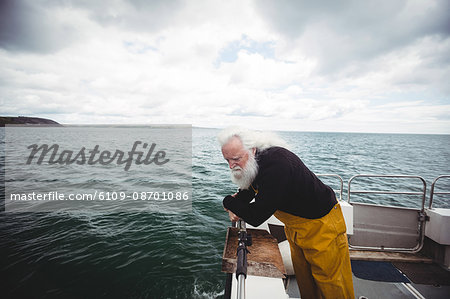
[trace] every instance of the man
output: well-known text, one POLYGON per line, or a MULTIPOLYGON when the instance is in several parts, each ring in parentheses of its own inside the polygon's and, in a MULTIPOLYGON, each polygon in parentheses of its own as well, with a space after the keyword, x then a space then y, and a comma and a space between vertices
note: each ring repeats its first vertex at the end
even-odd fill
POLYGON ((318 179, 303 163, 298 156, 287 149, 283 141, 274 135, 246 130, 241 128, 230 128, 221 132, 218 137, 223 155, 231 170, 231 180, 239 186, 239 193, 224 197, 223 206, 228 212, 231 220, 236 221, 240 218, 254 226, 259 226, 273 214, 285 224, 285 230, 290 246, 294 269, 302 298, 354 298, 354 294, 348 246, 344 219, 333 190, 318 179))

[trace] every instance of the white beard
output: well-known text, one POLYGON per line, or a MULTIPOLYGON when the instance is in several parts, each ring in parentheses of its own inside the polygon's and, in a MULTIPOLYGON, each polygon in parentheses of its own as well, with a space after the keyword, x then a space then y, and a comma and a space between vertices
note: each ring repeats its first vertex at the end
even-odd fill
POLYGON ((249 156, 245 167, 243 168, 237 166, 232 169, 231 170, 231 180, 241 189, 248 189, 251 184, 254 180, 258 172, 258 165, 255 158, 252 154, 249 153, 249 156))

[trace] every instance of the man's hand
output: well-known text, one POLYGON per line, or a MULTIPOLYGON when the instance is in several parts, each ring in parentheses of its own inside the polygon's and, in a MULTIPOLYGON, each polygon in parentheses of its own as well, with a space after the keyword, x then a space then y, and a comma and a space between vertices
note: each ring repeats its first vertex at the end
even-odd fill
POLYGON ((230 220, 233 222, 236 222, 240 220, 240 217, 239 217, 235 214, 232 212, 228 210, 230 220))
POLYGON ((235 214, 231 211, 225 208, 223 209, 229 213, 229 217, 232 222, 236 222, 240 220, 240 217, 235 214))
MULTIPOLYGON (((224 210, 228 212, 229 213, 229 217, 232 222, 236 222, 240 220, 240 217, 235 214, 231 211, 227 209, 224 206, 224 210)), ((238 194, 236 193, 230 196, 234 197, 238 194)))

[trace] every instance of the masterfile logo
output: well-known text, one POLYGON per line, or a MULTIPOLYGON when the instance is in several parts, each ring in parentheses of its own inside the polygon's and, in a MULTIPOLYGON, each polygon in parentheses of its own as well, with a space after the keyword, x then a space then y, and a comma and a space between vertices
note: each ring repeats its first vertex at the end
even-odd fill
POLYGON ((79 165, 96 165, 94 164, 107 165, 116 162, 117 165, 125 164, 124 170, 128 172, 134 160, 136 165, 148 165, 153 163, 160 166, 170 161, 166 156, 166 152, 164 150, 160 150, 155 153, 156 143, 152 143, 149 147, 147 142, 135 141, 130 151, 128 151, 126 156, 124 151, 117 149, 113 152, 107 150, 99 151, 99 145, 97 145, 91 150, 86 150, 86 147, 82 147, 77 153, 71 150, 63 150, 59 152, 60 147, 57 143, 50 146, 47 144, 37 145, 39 144, 33 144, 27 147, 30 151, 26 164, 31 164, 35 158, 36 164, 41 165, 48 154, 50 154, 47 163, 51 165, 52 164, 69 165, 75 163, 79 165), (145 152, 136 150, 140 144, 142 149, 147 151, 144 159, 143 157, 145 152), (37 157, 35 156, 41 154, 37 157))

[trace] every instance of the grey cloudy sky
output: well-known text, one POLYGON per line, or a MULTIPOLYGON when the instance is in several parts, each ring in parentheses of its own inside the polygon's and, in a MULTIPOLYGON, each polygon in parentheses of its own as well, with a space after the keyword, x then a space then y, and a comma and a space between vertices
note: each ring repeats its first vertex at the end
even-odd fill
POLYGON ((180 0, 166 1, 122 0, 105 1, 47 0, 0 0, 0 115, 25 115, 51 118, 61 123, 182 123, 208 127, 222 127, 234 124, 260 129, 306 131, 350 131, 363 132, 450 133, 450 4, 448 0, 330 1, 195 1, 180 0))

